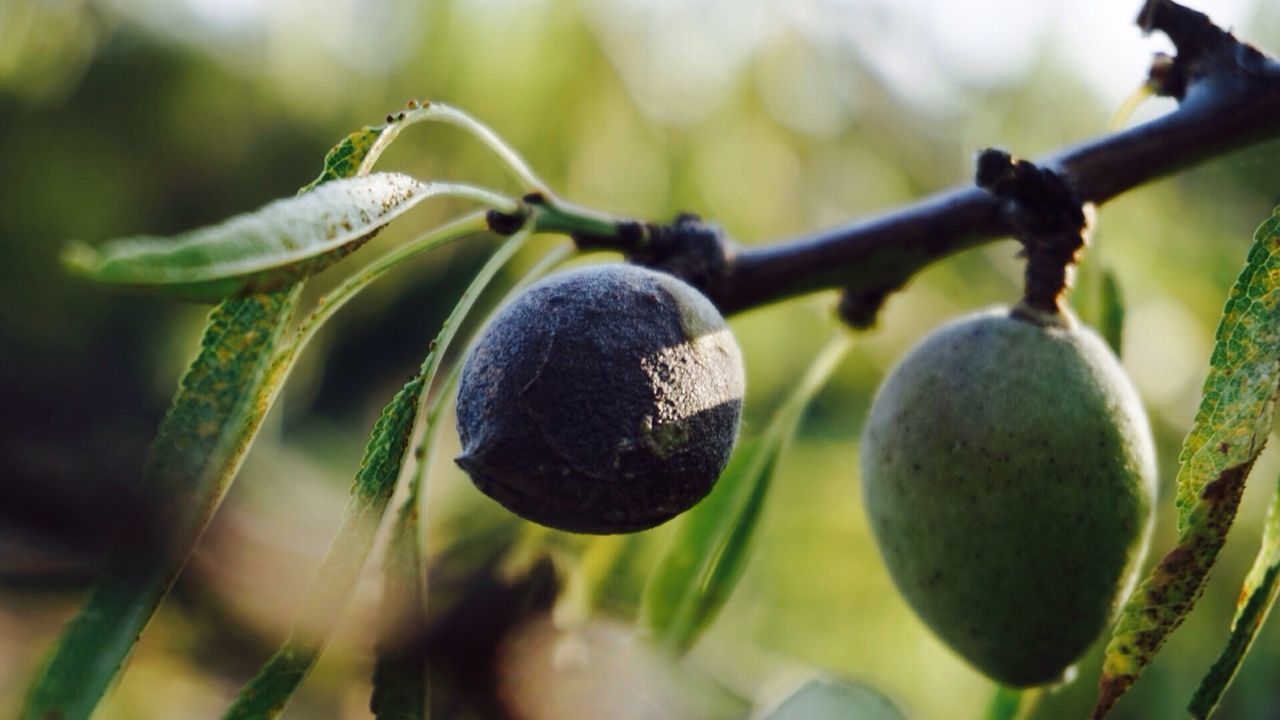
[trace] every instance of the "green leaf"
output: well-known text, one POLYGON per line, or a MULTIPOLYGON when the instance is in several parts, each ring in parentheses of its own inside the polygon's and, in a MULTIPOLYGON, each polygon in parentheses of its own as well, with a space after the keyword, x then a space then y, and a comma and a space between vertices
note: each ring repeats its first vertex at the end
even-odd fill
POLYGON ((1117 276, 1110 266, 1106 266, 1103 270, 1099 291, 1100 300, 1099 331, 1117 357, 1121 356, 1123 327, 1126 313, 1123 295, 1117 276))
POLYGON ((374 152, 375 146, 391 127, 387 124, 377 126, 367 126, 353 132, 328 151, 324 159, 322 170, 318 177, 301 189, 297 195, 302 195, 329 181, 358 176, 360 170, 378 157, 379 152, 374 152))
POLYGON ((657 644, 677 654, 684 654, 714 619, 742 576, 773 473, 782 453, 791 438, 805 407, 830 375, 851 344, 843 330, 817 357, 762 436, 741 443, 711 493, 686 515, 646 587, 641 600, 641 623, 657 644))
POLYGON ((757 525, 770 480, 779 455, 780 443, 763 438, 754 438, 741 443, 710 495, 691 511, 677 531, 645 589, 641 602, 641 622, 655 642, 679 654, 685 653, 718 612, 744 569, 748 546, 757 525))
POLYGON ((32 720, 87 718, 103 695, 180 570, 234 476, 267 409, 258 394, 272 370, 274 349, 300 295, 295 287, 279 293, 229 301, 213 310, 198 356, 183 379, 178 395, 161 425, 144 476, 144 487, 158 500, 168 544, 148 547, 132 543, 114 553, 78 615, 73 619, 32 685, 22 717, 32 720))
POLYGON ((256 211, 236 216, 218 224, 169 237, 143 236, 114 240, 96 249, 78 242, 68 245, 62 256, 65 265, 76 273, 96 281, 193 300, 209 301, 276 290, 325 268, 359 248, 388 223, 431 195, 466 195, 462 186, 446 183, 423 183, 402 174, 384 173, 328 182, 305 194, 275 201, 256 211))
POLYGON ((984 715, 985 720, 1014 720, 1019 717, 1024 698, 1024 690, 999 685, 996 689, 988 705, 984 715))
MULTIPOLYGON (((557 628, 563 630, 585 627, 594 616, 609 587, 620 580, 626 569, 620 566, 636 548, 639 535, 633 533, 609 535, 570 535, 576 547, 558 553, 553 550, 550 555, 560 568, 563 586, 552 608, 552 620, 557 628)), ((548 537, 564 538, 563 534, 548 537)))
MULTIPOLYGON (((370 706, 378 719, 419 720, 425 716, 427 658, 418 640, 426 623, 422 558, 419 546, 420 526, 418 504, 421 487, 434 450, 431 441, 441 405, 437 402, 427 409, 416 474, 410 483, 409 493, 399 511, 384 561, 384 584, 382 614, 383 628, 379 639, 373 682, 374 688, 370 706)), ((504 265, 526 244, 531 234, 527 227, 513 235, 490 258, 472 280, 439 330, 421 370, 426 387, 434 386, 442 357, 451 344, 462 321, 470 312, 478 298, 504 265)))
POLYGON ((1192 429, 1183 444, 1177 481, 1178 541, 1129 597, 1107 647, 1094 717, 1102 718, 1151 661, 1169 634, 1179 625, 1199 597, 1238 508, 1246 477, 1263 446, 1274 420, 1274 402, 1280 380, 1280 214, 1280 208, 1258 229, 1247 263, 1231 291, 1218 331, 1200 406, 1192 429))
MULTIPOLYGON (((168 591, 229 486, 274 399, 292 356, 282 359, 276 349, 297 305, 302 283, 278 293, 225 301, 212 311, 200 349, 184 377, 162 424, 144 472, 144 490, 153 491, 170 513, 157 515, 168 520, 166 543, 148 548, 122 547, 113 551, 83 606, 64 631, 31 684, 22 713, 23 720, 84 720, 93 712, 168 591)), ((352 140, 361 133, 354 133, 327 155, 323 175, 301 192, 373 159, 377 147, 352 140)))
MULTIPOLYGON (((495 273, 525 241, 526 232, 512 237, 489 261, 472 282, 436 338, 436 347, 424 369, 430 371, 436 397, 426 412, 423 446, 409 496, 399 510, 384 559, 383 626, 377 649, 370 708, 379 720, 418 720, 427 717, 428 660, 421 642, 426 628, 424 564, 419 543, 421 525, 418 496, 433 454, 433 433, 440 415, 460 375, 461 365, 456 365, 442 383, 434 383, 438 362, 463 317, 495 273)), ((573 252, 573 246, 561 246, 545 255, 510 291, 515 293, 543 275, 573 252)), ((450 533, 457 541, 458 533, 450 533)))
POLYGON ((239 720, 274 718, 279 715, 324 648, 365 564, 382 518, 389 503, 409 447, 418 404, 424 387, 424 377, 420 373, 405 385, 385 408, 375 425, 338 532, 317 571, 288 637, 282 646, 241 691, 224 718, 239 720))
POLYGON ((1194 718, 1208 718, 1213 712, 1222 696, 1234 677, 1274 604, 1280 587, 1280 511, 1280 487, 1277 487, 1270 506, 1260 550, 1246 578, 1240 593, 1228 643, 1200 684, 1187 709, 1194 718))
POLYGON ((419 545, 419 513, 416 502, 406 502, 400 509, 384 559, 384 587, 381 613, 384 625, 377 647, 370 708, 378 720, 421 720, 427 716, 427 659, 424 642, 425 631, 423 562, 419 545))
POLYGON ((887 697, 866 685, 823 679, 813 679, 774 708, 763 715, 760 720, 903 720, 904 716, 887 697))

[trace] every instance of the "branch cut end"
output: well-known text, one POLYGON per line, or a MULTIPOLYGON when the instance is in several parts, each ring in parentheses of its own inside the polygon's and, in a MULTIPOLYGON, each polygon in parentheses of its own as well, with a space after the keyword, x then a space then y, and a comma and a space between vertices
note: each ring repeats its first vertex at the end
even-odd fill
POLYGON ((1207 15, 1170 0, 1147 0, 1136 21, 1144 33, 1163 32, 1172 41, 1177 50, 1176 57, 1158 53, 1152 63, 1148 81, 1158 95, 1183 100, 1188 93, 1189 87, 1200 81, 1212 82, 1252 75, 1261 71, 1268 60, 1267 56, 1252 46, 1239 40, 1230 32, 1215 25, 1207 15))

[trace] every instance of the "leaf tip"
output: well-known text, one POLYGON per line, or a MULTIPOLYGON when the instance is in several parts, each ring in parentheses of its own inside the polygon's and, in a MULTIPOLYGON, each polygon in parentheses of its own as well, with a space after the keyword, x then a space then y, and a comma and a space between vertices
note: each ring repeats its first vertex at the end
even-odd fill
POLYGON ((1207 720, 1217 704, 1216 698, 1212 700, 1197 693, 1188 705, 1186 709, 1189 716, 1194 720, 1207 720))
POLYGON ((87 276, 94 274, 99 263, 99 254, 96 249, 81 241, 71 241, 64 246, 60 254, 60 260, 64 268, 75 274, 87 276))
POLYGON ((1090 715, 1090 720, 1103 720, 1108 714, 1116 702, 1128 689, 1132 685, 1133 677, 1129 675, 1113 675, 1104 673, 1099 682, 1099 689, 1097 701, 1090 715))

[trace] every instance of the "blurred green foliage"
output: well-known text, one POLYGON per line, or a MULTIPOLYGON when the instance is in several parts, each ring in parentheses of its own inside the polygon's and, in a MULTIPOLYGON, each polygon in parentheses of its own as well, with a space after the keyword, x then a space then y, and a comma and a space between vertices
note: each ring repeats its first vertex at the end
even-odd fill
MULTIPOLYGON (((8 0, 0 12, 0 563, 0 715, 11 715, 37 660, 77 602, 109 537, 130 521, 146 448, 198 336, 207 308, 111 294, 63 275, 56 258, 64 240, 185 231, 289 195, 314 176, 329 145, 415 96, 446 100, 494 126, 566 199, 605 210, 659 220, 696 210, 745 243, 774 242, 879 211, 969 179, 971 155, 992 144, 1031 158, 1103 132, 1109 111, 1063 50, 1061 37, 1045 30, 1016 66, 983 76, 939 53, 890 2, 823 4, 529 0, 272 4, 122 0, 8 0)), ((892 589, 858 506, 856 439, 873 392, 887 369, 928 329, 963 311, 1016 298, 1021 272, 1012 243, 998 243, 940 262, 891 299, 878 327, 859 338, 839 374, 817 399, 779 470, 743 582, 686 663, 687 671, 764 704, 810 669, 870 684, 913 718, 980 717, 993 687, 930 636, 892 589)), ((306 357, 217 520, 99 718, 215 717, 280 638, 337 523, 345 490, 377 411, 414 370, 447 312, 494 243, 482 240, 440 250, 394 274, 347 307, 306 357)), ((1102 209, 1096 246, 1080 272, 1082 313, 1098 279, 1089 267, 1104 255, 1126 298, 1123 358, 1152 414, 1161 461, 1162 495, 1153 555, 1172 545, 1175 456, 1196 409, 1217 317, 1257 224, 1280 199, 1280 143, 1271 143, 1132 192, 1102 209)), ((1113 717, 1177 717, 1224 642, 1239 585, 1252 560, 1280 455, 1269 449, 1256 467, 1236 528, 1200 605, 1113 717)), ((821 293, 731 319, 748 363, 747 427, 760 428, 830 333, 835 295, 821 293)), ((427 497, 428 554, 481 568, 513 561, 493 558, 494 543, 510 541, 514 520, 473 490, 451 463, 457 440, 447 427, 427 497)), ((375 563, 335 641, 289 711, 291 717, 365 717, 377 583, 375 563)), ((382 165, 424 179, 459 178, 504 188, 504 176, 479 147, 448 127, 409 130, 382 165)), ((1221 708, 1222 718, 1272 717, 1280 710, 1271 669, 1280 664, 1280 626, 1265 627, 1221 708)), ((627 620, 670 526, 627 540, 592 608, 627 620)), ((1034 718, 1084 717, 1093 700, 1101 644, 1080 666, 1080 680, 1043 696, 1034 718)), ((343 265, 348 268, 459 210, 445 203, 415 210, 343 265)), ((1264 48, 1280 52, 1280 9, 1260 2, 1235 31, 1264 48)), ((570 566, 590 543, 561 537, 559 555, 570 566)), ((339 267, 312 282, 313 297, 343 275, 339 267)), ((544 238, 515 266, 526 267, 553 241, 544 238)))

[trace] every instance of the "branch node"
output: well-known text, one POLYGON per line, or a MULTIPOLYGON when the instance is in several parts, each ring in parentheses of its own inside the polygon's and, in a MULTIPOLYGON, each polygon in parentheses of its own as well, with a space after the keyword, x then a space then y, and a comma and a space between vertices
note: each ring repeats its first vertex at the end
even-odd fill
POLYGON ((1016 159, 999 149, 988 149, 979 154, 975 179, 978 186, 1003 202, 1002 210, 1020 243, 1026 259, 1024 303, 1050 315, 1060 312, 1062 297, 1071 284, 1072 270, 1086 244, 1092 225, 1092 206, 1082 202, 1060 174, 1027 161, 1016 159))
POLYGON ((683 280, 707 295, 715 304, 720 304, 722 286, 731 262, 736 253, 736 245, 717 225, 706 223, 697 215, 690 213, 680 213, 671 224, 649 224, 631 223, 632 227, 620 226, 620 234, 634 238, 624 249, 625 258, 630 262, 666 272, 683 280))
POLYGON ((525 224, 528 218, 527 213, 520 212, 510 213, 505 213, 495 209, 486 212, 485 218, 490 231, 501 236, 511 236, 520 230, 525 224))
POLYGON ((888 296, 905 286, 905 280, 887 283, 870 289, 845 288, 837 308, 837 316, 846 324, 855 330, 866 330, 874 326, 888 296))

